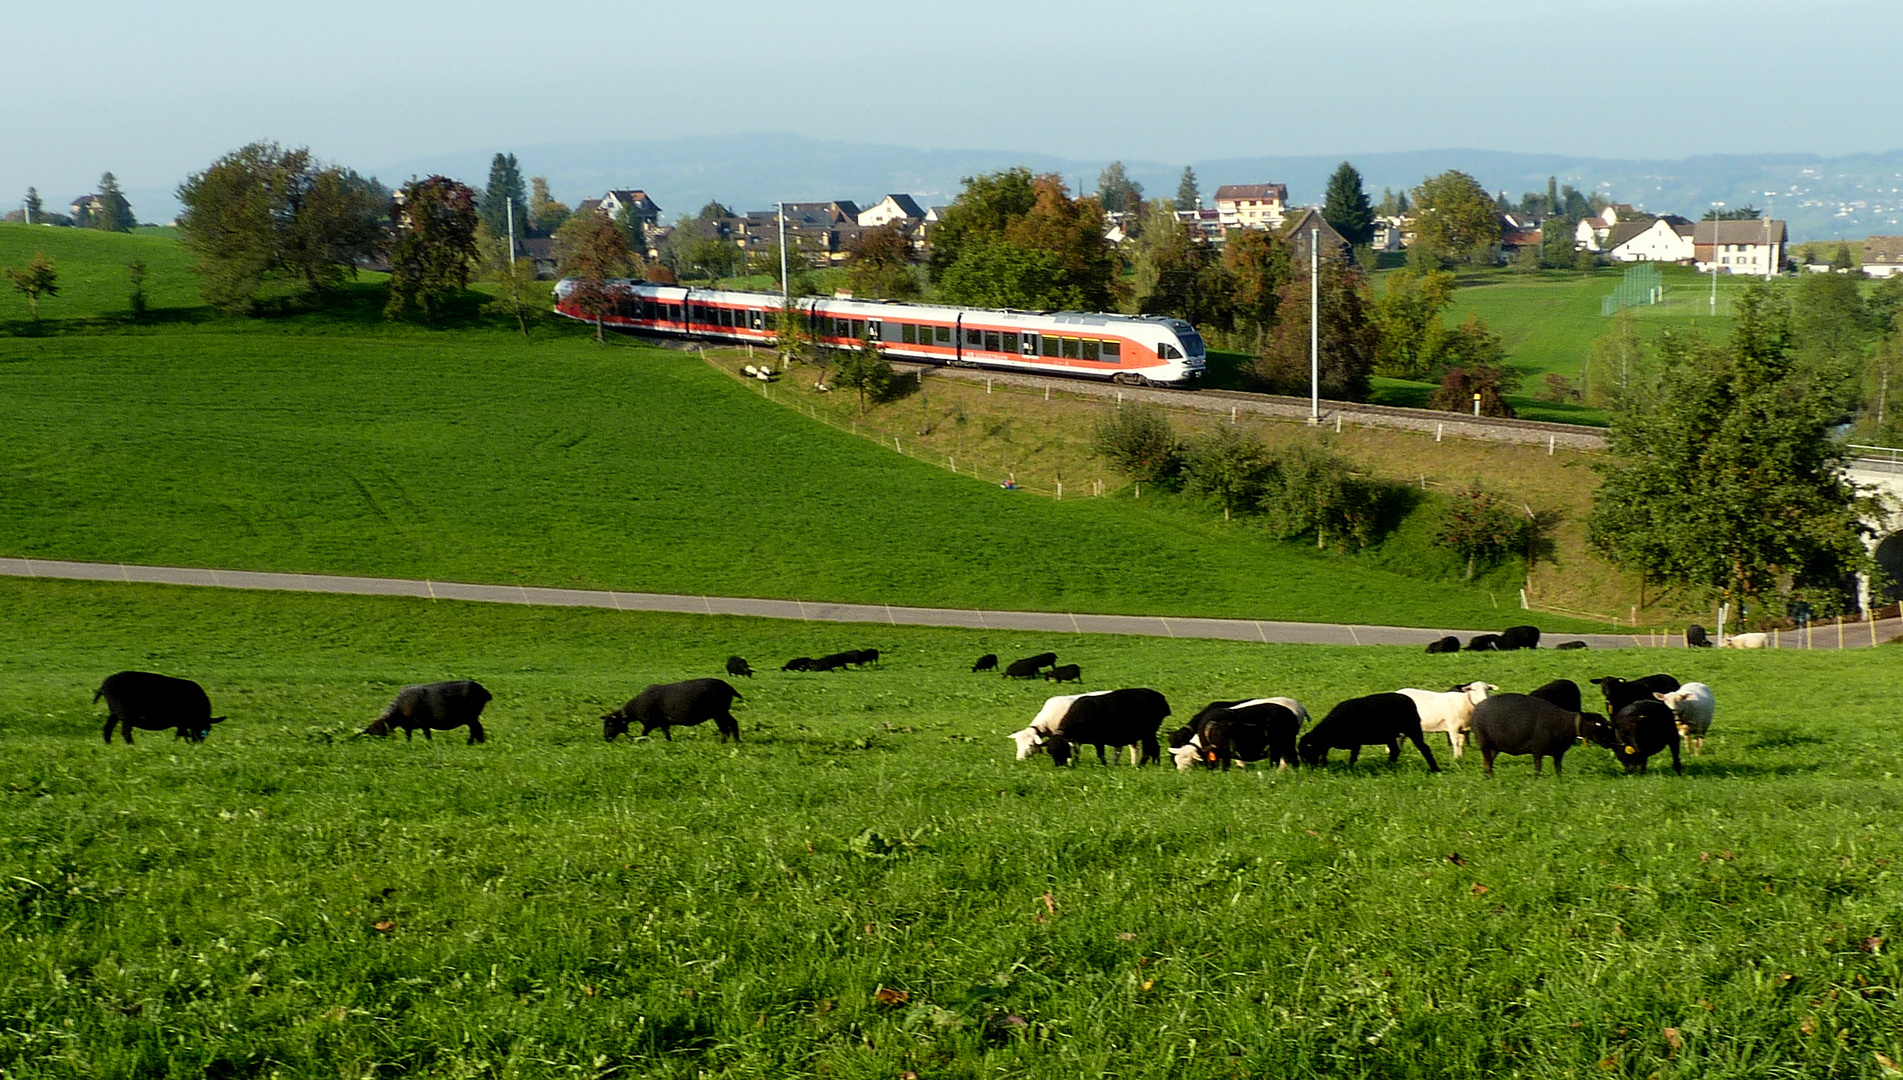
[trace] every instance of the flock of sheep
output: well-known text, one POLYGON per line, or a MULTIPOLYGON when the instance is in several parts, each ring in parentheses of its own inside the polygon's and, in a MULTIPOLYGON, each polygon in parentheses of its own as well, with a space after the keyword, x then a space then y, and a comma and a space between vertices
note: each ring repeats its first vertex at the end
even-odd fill
MULTIPOLYGON (((1650 757, 1669 748, 1674 769, 1682 773, 1681 744, 1687 739, 1700 754, 1716 708, 1710 686, 1659 674, 1629 681, 1611 676, 1591 679, 1606 700, 1605 714, 1584 711, 1579 684, 1561 678, 1524 694, 1502 693, 1495 684, 1474 681, 1441 692, 1410 687, 1341 701, 1313 726, 1304 704, 1286 696, 1210 702, 1167 738, 1177 769, 1263 762, 1281 766, 1323 766, 1332 750, 1345 750, 1353 766, 1364 746, 1386 746, 1391 764, 1399 760, 1403 742, 1412 742, 1433 772, 1440 770, 1424 734, 1443 732, 1456 759, 1470 742, 1479 748, 1489 777, 1498 755, 1533 756, 1536 776, 1547 757, 1558 774, 1565 752, 1582 741, 1608 748, 1628 772, 1644 770, 1650 757)), ((1049 697, 1027 727, 1010 734, 1019 761, 1044 752, 1059 766, 1071 764, 1080 747, 1094 747, 1101 763, 1107 749, 1129 750, 1134 765, 1160 760, 1162 723, 1173 711, 1162 693, 1146 688, 1120 688, 1049 697)), ((224 717, 213 717, 205 690, 191 680, 129 670, 109 676, 94 694, 109 704, 104 736, 109 744, 117 727, 130 744, 133 729, 174 729, 178 737, 201 742, 224 717)), ((741 738, 731 707, 742 695, 722 678, 704 678, 652 685, 602 719, 604 739, 612 740, 638 723, 643 735, 713 721, 723 741, 741 738)), ((406 686, 362 734, 374 736, 466 728, 472 745, 486 739, 479 717, 493 695, 473 680, 406 686)), ((1079 665, 1057 665, 1056 653, 1044 652, 1003 666, 1007 678, 1082 681, 1079 665)), ((878 649, 864 649, 790 660, 781 671, 822 672, 879 662, 878 649)), ((1525 626, 1498 634, 1492 648, 1537 647, 1538 630, 1525 626)), ((726 662, 729 676, 753 677, 753 669, 736 655, 726 662)), ((971 667, 974 672, 999 671, 999 657, 986 653, 971 667)))
MULTIPOLYGON (((1499 755, 1533 756, 1536 776, 1547 757, 1558 774, 1565 752, 1583 741, 1609 749, 1628 772, 1643 772, 1651 756, 1669 748, 1674 770, 1682 774, 1681 743, 1688 739, 1699 754, 1716 710, 1711 687, 1660 673, 1630 681, 1612 676, 1591 679, 1606 699, 1606 714, 1584 711, 1580 687, 1570 679, 1557 679, 1525 694, 1504 693, 1494 684, 1475 681, 1443 691, 1408 688, 1344 700, 1305 733, 1310 714, 1300 701, 1285 696, 1211 702, 1169 735, 1170 752, 1178 769, 1228 767, 1235 762, 1267 762, 1282 767, 1324 765, 1331 750, 1347 750, 1351 767, 1365 746, 1386 746, 1391 764, 1399 760, 1404 740, 1416 746, 1432 772, 1440 769, 1423 735, 1444 732, 1457 759, 1470 740, 1481 752, 1488 777, 1499 755)), ((1159 730, 1172 711, 1162 695, 1151 689, 1129 688, 1049 697, 1028 726, 1009 735, 1019 761, 1046 752, 1057 766, 1071 764, 1079 747, 1093 746, 1101 763, 1106 749, 1129 749, 1134 765, 1160 759, 1159 730)), ((1014 662, 1006 673, 1055 664, 1053 653, 1014 662)), ((986 656, 973 670, 995 670, 996 657, 986 656)))

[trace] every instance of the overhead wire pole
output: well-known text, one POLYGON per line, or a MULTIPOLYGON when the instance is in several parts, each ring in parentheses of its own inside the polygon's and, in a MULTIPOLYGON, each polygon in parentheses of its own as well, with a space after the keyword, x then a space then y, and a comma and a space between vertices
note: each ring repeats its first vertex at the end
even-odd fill
POLYGON ((781 282, 783 299, 790 296, 790 290, 788 282, 788 266, 785 231, 784 202, 775 204, 778 212, 778 225, 781 269, 781 282))
POLYGON ((1318 227, 1311 227, 1311 407, 1310 424, 1319 425, 1321 421, 1319 410, 1319 251, 1318 227))

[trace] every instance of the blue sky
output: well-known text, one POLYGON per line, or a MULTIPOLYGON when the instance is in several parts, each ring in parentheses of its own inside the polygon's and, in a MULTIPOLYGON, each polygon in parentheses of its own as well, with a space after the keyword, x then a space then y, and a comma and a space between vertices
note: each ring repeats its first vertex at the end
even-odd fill
POLYGON ((565 4, 224 0, 173 3, 44 0, 0 13, 10 43, 0 128, 0 200, 16 202, 30 184, 61 205, 112 169, 139 206, 223 152, 268 137, 363 170, 451 151, 584 141, 774 130, 927 148, 977 148, 1166 161, 1463 147, 1627 158, 1791 150, 1837 154, 1903 149, 1903 83, 1888 69, 1903 34, 1903 4, 1892 0, 1607 0, 1591 3, 1358 0, 1295 3, 964 0, 956 4, 718 0, 660 5, 575 0, 565 4))

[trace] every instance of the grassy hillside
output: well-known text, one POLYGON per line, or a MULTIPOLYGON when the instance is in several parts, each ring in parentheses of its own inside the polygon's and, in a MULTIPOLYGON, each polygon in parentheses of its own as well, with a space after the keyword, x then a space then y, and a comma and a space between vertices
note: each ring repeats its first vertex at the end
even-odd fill
MULTIPOLYGON (((89 230, 0 223, 0 267, 22 267, 40 252, 50 257, 59 275, 57 296, 41 299, 41 317, 51 322, 102 317, 125 317, 130 315, 128 264, 142 260, 147 266, 144 286, 149 310, 156 316, 200 307, 197 280, 190 272, 191 259, 174 237, 155 230, 126 235, 89 230)), ((28 302, 5 281, 0 279, 0 333, 24 331, 29 318, 28 302)))
POLYGON ((1893 938, 1903 907, 1890 838, 1903 823, 1888 751, 1898 737, 1887 658, 1871 653, 1468 654, 794 624, 388 600, 0 580, 0 928, 0 1072, 21 1077, 348 1075, 774 1077, 1647 1076, 1876 1076, 1902 1055, 1893 938), (1629 778, 1598 748, 1575 750, 1558 780, 1506 758, 1490 782, 1471 756, 1431 776, 1411 749, 1400 765, 1230 774, 1012 762, 1004 733, 1027 720, 1047 690, 963 670, 978 651, 1020 655, 1048 647, 1083 665, 1091 686, 1154 685, 1185 715, 1209 699, 1288 692, 1319 712, 1349 694, 1483 677, 1518 690, 1552 678, 1669 670, 1716 686, 1720 713, 1705 757, 1629 778), (883 667, 821 675, 765 673, 741 686, 742 744, 721 746, 707 729, 604 745, 596 716, 652 680, 715 674, 730 651, 763 668, 786 656, 846 645, 881 647, 883 667), (194 675, 229 719, 200 747, 155 732, 103 746, 90 689, 122 666, 194 675), (488 745, 348 739, 403 682, 474 676, 495 692, 488 745), (1794 718, 1791 700, 1831 700, 1794 718))
MULTIPOLYGON (((223 319, 195 310, 147 324, 50 320, 44 335, 0 339, 0 550, 17 555, 946 606, 1198 614, 1424 625, 1498 625, 1513 585, 1480 590, 1407 578, 1165 505, 1105 499, 1057 503, 910 461, 765 402, 689 355, 617 342, 603 349, 570 324, 528 340, 469 315, 454 331, 388 325, 377 316, 381 290, 359 287, 317 313, 269 319, 223 319)), ((1552 630, 1583 626, 1549 618, 1552 630)))

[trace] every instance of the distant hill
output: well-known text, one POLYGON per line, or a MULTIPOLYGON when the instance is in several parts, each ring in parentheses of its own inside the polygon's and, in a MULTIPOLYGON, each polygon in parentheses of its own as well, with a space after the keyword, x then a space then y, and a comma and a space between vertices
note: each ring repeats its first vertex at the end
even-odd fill
MULTIPOLYGON (((1806 154, 1704 156, 1677 160, 1619 159, 1463 149, 1214 159, 1192 162, 1207 198, 1220 183, 1285 182, 1296 202, 1319 201, 1327 176, 1344 157, 1356 165, 1376 199, 1384 187, 1401 190, 1450 167, 1466 170, 1492 191, 1543 191, 1548 177, 1659 213, 1674 212, 1697 218, 1714 204, 1768 206, 1767 192, 1776 192, 1776 215, 1789 221, 1796 241, 1903 232, 1903 150, 1829 158, 1806 154)), ((910 192, 926 205, 950 201, 965 176, 1022 164, 1040 172, 1059 172, 1075 187, 1090 189, 1106 162, 1010 150, 937 150, 826 139, 783 133, 512 146, 526 175, 546 175, 557 197, 571 204, 615 186, 641 186, 661 204, 669 221, 714 199, 740 210, 768 208, 773 202, 842 198, 871 202, 889 192, 910 192)), ((479 185, 486 180, 492 148, 427 156, 362 168, 394 186, 413 176, 439 172, 479 185)), ((1183 164, 1125 158, 1126 169, 1153 195, 1173 195, 1183 164)), ((134 192, 135 206, 147 221, 170 216, 155 192, 134 192)))

